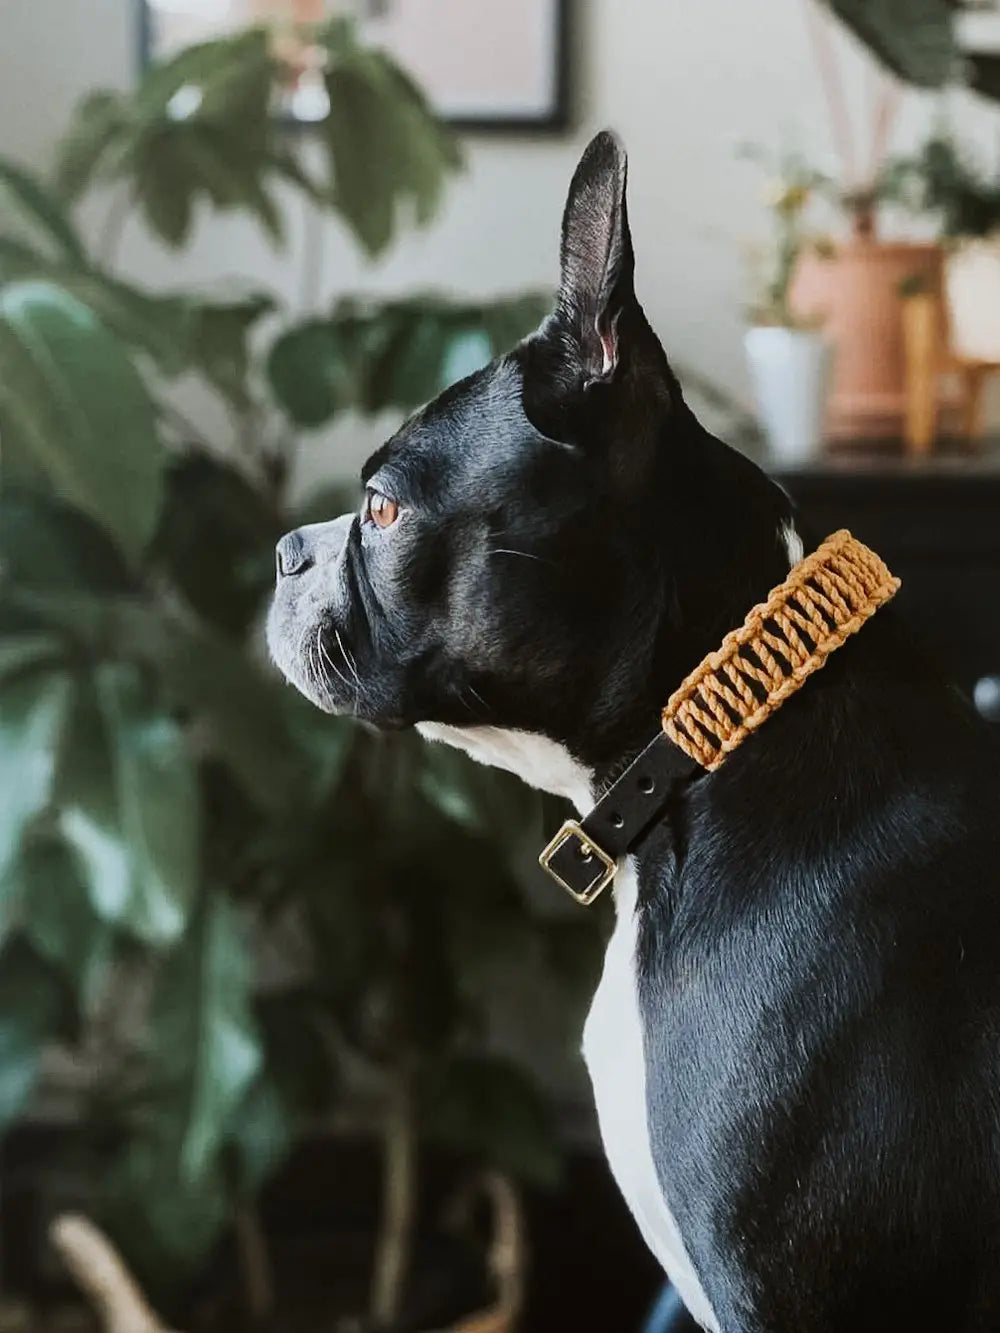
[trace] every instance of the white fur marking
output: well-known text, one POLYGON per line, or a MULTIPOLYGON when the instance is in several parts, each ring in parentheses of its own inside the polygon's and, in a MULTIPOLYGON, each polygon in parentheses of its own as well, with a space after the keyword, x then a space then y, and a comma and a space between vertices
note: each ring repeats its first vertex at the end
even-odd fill
POLYGON ((480 763, 497 767, 513 773, 531 786, 569 799, 581 813, 592 804, 591 774, 568 753, 564 746, 542 735, 487 726, 462 727, 426 722, 417 724, 417 729, 426 739, 448 743, 463 750, 480 763))
POLYGON ((781 524, 779 531, 789 559, 790 568, 792 568, 802 560, 804 555, 804 545, 801 537, 798 533, 792 520, 789 520, 781 524))
MULTIPOLYGON (((617 922, 606 952, 602 976, 584 1028, 583 1052, 593 1086, 602 1140, 611 1170, 649 1248, 670 1277, 692 1317, 711 1333, 718 1333, 718 1322, 693 1266, 661 1188, 652 1155, 647 1119, 646 1072, 635 969, 637 877, 631 857, 619 866, 614 888, 617 922)), ((464 750, 477 760, 515 773, 532 786, 569 798, 583 814, 593 803, 592 775, 559 744, 541 735, 489 727, 458 727, 424 722, 417 729, 428 739, 449 743, 464 750)))
POLYGON ((617 922, 605 956, 603 973, 584 1028, 583 1053, 592 1081, 603 1143, 611 1170, 649 1248, 667 1272, 692 1317, 711 1333, 718 1333, 718 1323, 692 1263, 660 1185, 652 1154, 647 1120, 646 1071, 635 969, 637 877, 632 857, 621 865, 614 885, 617 922))

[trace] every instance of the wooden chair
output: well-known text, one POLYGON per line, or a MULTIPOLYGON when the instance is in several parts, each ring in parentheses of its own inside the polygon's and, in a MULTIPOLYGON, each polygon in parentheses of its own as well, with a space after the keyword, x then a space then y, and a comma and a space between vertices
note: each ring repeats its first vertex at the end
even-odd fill
POLYGON ((902 313, 906 362, 906 414, 904 436, 907 452, 917 455, 930 453, 938 436, 941 408, 946 404, 958 409, 958 435, 972 445, 977 445, 985 433, 983 406, 986 383, 993 374, 1000 373, 1000 361, 969 360, 955 354, 950 347, 946 302, 937 294, 923 292, 904 297, 902 313), (946 380, 952 380, 951 393, 946 393, 946 380))

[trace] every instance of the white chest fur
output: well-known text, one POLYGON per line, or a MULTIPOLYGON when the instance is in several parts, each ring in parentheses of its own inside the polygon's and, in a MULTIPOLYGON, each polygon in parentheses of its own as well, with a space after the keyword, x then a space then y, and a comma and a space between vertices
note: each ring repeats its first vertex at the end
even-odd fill
POLYGON ((630 858, 619 871, 615 883, 617 923, 606 953, 602 976, 585 1025, 583 1051, 593 1085, 602 1139, 612 1172, 650 1249, 663 1266, 692 1316, 706 1329, 716 1333, 719 1326, 687 1252, 657 1178, 648 1131, 642 1030, 637 994, 635 965, 637 877, 630 858))
MULTIPOLYGON (((585 1026, 583 1051, 593 1085, 602 1139, 611 1169, 649 1247, 663 1266, 692 1316, 711 1333, 718 1333, 718 1323, 694 1269, 657 1178, 648 1133, 642 1029, 637 995, 635 967, 637 878, 631 858, 620 867, 614 885, 618 921, 606 953, 602 976, 585 1026)), ((426 738, 458 746, 480 762, 507 769, 534 786, 570 798, 582 814, 592 803, 591 775, 558 744, 542 736, 490 727, 461 728, 424 722, 417 727, 426 738)))

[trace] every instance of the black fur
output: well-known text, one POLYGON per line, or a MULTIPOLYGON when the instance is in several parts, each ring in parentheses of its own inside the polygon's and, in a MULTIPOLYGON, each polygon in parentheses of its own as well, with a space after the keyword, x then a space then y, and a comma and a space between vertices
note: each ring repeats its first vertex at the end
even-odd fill
MULTIPOLYGON (((889 608, 879 614, 718 771, 686 785, 640 851, 640 999, 644 1022, 650 1128, 657 1171, 702 1284, 725 1333, 845 1333, 849 1330, 1000 1331, 1000 786, 996 750, 985 728, 924 661, 889 608)), ((660 708, 681 679, 787 572, 788 498, 757 469, 697 424, 633 293, 623 154, 613 137, 600 135, 577 169, 564 221, 562 287, 554 316, 516 351, 454 387, 405 425, 369 463, 364 479, 405 508, 388 532, 353 517, 290 536, 269 629, 273 652, 287 674, 323 707, 351 710, 385 726, 428 721, 521 729, 550 736, 605 782, 655 733, 660 708)))

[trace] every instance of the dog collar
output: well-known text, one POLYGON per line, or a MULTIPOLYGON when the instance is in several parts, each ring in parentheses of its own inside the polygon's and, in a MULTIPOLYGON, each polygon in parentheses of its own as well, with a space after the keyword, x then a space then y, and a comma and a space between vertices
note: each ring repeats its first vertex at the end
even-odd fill
POLYGON ((805 681, 899 589, 900 582, 873 551, 841 529, 793 567, 788 577, 684 679, 661 713, 661 730, 580 822, 568 819, 540 855, 540 864, 576 901, 589 906, 613 880, 619 860, 636 847, 662 812, 679 780, 700 770, 713 771, 803 685, 805 681))

